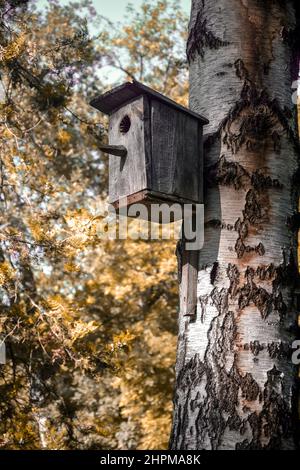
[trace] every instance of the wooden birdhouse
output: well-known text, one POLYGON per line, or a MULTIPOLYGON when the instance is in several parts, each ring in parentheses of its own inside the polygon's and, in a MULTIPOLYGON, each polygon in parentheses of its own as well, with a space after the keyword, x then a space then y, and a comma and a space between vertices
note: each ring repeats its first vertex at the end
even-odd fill
POLYGON ((127 207, 137 202, 148 206, 154 203, 160 203, 198 204, 203 202, 203 153, 202 144, 203 126, 208 123, 207 119, 174 102, 165 96, 138 82, 126 83, 92 100, 90 105, 109 116, 109 145, 102 146, 102 150, 110 154, 109 161, 109 201, 116 209, 120 208, 120 198, 127 197, 127 207))

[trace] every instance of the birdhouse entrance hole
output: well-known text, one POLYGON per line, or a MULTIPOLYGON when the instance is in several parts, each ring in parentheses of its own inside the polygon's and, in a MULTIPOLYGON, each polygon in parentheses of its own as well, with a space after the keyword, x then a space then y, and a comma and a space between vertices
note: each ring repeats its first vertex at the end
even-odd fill
POLYGON ((130 129, 131 125, 131 121, 129 116, 127 115, 125 115, 122 119, 119 126, 119 129, 122 134, 127 134, 130 129))

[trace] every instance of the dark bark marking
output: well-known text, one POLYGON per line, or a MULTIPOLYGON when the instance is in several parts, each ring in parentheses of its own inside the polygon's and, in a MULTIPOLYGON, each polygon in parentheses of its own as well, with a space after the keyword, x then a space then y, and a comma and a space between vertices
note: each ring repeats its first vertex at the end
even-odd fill
MULTIPOLYGON (((254 225, 261 223, 266 220, 267 216, 267 212, 262 210, 262 204, 258 192, 251 188, 246 195, 245 206, 243 212, 243 220, 238 219, 235 224, 235 229, 239 235, 235 245, 235 249, 238 259, 240 259, 246 254, 255 253, 262 257, 265 253, 265 248, 261 242, 255 247, 247 246, 244 242, 248 235, 249 224, 254 225)), ((262 198, 266 197, 263 193, 262 198)))
MULTIPOLYGON (((270 136, 274 147, 276 151, 280 152, 280 136, 286 134, 289 139, 293 144, 295 149, 299 154, 300 148, 297 132, 290 125, 290 119, 287 117, 286 110, 281 108, 277 99, 271 99, 265 89, 257 89, 253 83, 246 78, 241 93, 241 98, 231 109, 221 124, 221 128, 224 131, 223 142, 235 155, 244 144, 248 150, 256 150, 261 147, 262 141, 266 141, 266 137, 270 136), (231 128, 233 123, 239 123, 239 129, 234 131, 231 128)), ((239 68, 237 73, 241 73, 239 68)))
POLYGON ((238 289, 240 277, 240 274, 238 269, 236 265, 232 264, 229 264, 227 270, 227 275, 230 281, 230 286, 228 290, 229 293, 232 299, 235 297, 238 289))
POLYGON ((216 288, 214 288, 211 294, 211 299, 213 304, 216 308, 219 313, 226 312, 228 309, 228 293, 227 289, 223 288, 220 291, 216 288))
POLYGON ((263 319, 267 318, 271 311, 273 300, 272 296, 266 290, 261 287, 257 287, 252 279, 249 283, 249 278, 246 283, 243 287, 239 289, 238 294, 238 304, 240 309, 244 309, 245 307, 249 306, 251 302, 256 306, 260 313, 263 319))
POLYGON ((242 59, 237 59, 234 64, 236 75, 238 78, 242 80, 249 79, 249 75, 244 63, 242 59))
POLYGON ((277 311, 282 318, 287 312, 287 307, 283 299, 281 292, 277 292, 274 288, 274 283, 272 289, 272 293, 268 293, 265 289, 256 285, 254 281, 255 272, 252 268, 248 268, 245 274, 246 280, 246 284, 237 291, 239 308, 243 309, 244 308, 250 305, 251 301, 255 305, 261 314, 262 318, 266 319, 271 312, 273 310, 277 311))
POLYGON ((260 390, 258 385, 256 381, 255 381, 250 373, 246 373, 246 374, 241 382, 241 384, 242 396, 246 398, 246 400, 251 401, 255 401, 258 396, 260 390))
POLYGON ((209 221, 205 222, 205 226, 206 228, 209 227, 213 228, 218 229, 223 227, 222 221, 218 219, 210 219, 209 221))
POLYGON ((281 389, 283 385, 281 372, 275 367, 267 373, 268 379, 263 391, 263 408, 259 415, 255 412, 251 414, 248 420, 252 430, 252 440, 250 441, 247 439, 235 446, 237 450, 283 449, 287 448, 282 443, 290 437, 292 443, 292 437, 295 431, 293 428, 293 422, 289 408, 287 404, 281 396, 281 389), (263 446, 260 437, 266 438, 267 444, 263 446))
POLYGON ((207 24, 207 20, 204 16, 203 9, 204 5, 203 4, 198 12, 195 23, 190 29, 189 36, 187 42, 187 47, 186 51, 188 62, 191 63, 196 57, 198 54, 203 59, 206 48, 213 49, 219 49, 220 47, 229 46, 229 41, 224 41, 217 37, 213 33, 209 28, 207 24))
POLYGON ((213 286, 216 279, 218 272, 219 263, 218 262, 214 262, 213 265, 210 275, 210 281, 213 286))
POLYGON ((255 340, 255 341, 248 343, 244 344, 244 350, 250 350, 254 356, 258 356, 260 352, 261 351, 265 348, 264 347, 259 341, 255 340))
POLYGON ((274 342, 270 343, 267 345, 267 349, 269 354, 272 359, 274 358, 279 359, 284 357, 286 358, 290 358, 292 353, 292 351, 290 345, 281 341, 279 342, 274 342))
POLYGON ((283 186, 278 179, 273 179, 269 176, 264 176, 259 169, 252 174, 251 179, 251 183, 255 190, 259 191, 263 191, 267 189, 281 189, 284 187, 283 186))
POLYGON ((247 253, 247 254, 254 253, 258 254, 259 256, 263 256, 265 253, 265 249, 262 243, 261 242, 256 246, 254 247, 247 245, 246 246, 240 237, 236 240, 235 249, 237 256, 237 258, 240 259, 247 253))
MULTIPOLYGON (((175 400, 181 400, 184 393, 184 405, 178 404, 170 445, 172 449, 190 449, 188 435, 193 435, 191 427, 188 434, 182 433, 185 437, 180 441, 181 432, 191 409, 194 414, 198 409, 198 413, 195 423, 197 434, 197 449, 201 449, 201 444, 209 438, 212 449, 217 449, 220 443, 221 438, 227 428, 238 431, 243 435, 249 425, 252 432, 252 440, 247 439, 236 445, 236 449, 268 449, 283 448, 285 442, 293 436, 294 431, 288 405, 281 396, 281 389, 283 385, 281 372, 275 367, 267 373, 268 379, 262 391, 250 372, 242 376, 235 365, 227 373, 217 355, 212 352, 202 363, 197 354, 184 366, 178 378, 175 400), (238 415, 236 408, 238 402, 239 390, 241 390, 243 398, 250 403, 256 400, 263 404, 260 413, 254 412, 243 419, 238 415), (207 397, 204 401, 197 395, 193 401, 190 396, 187 398, 191 385, 198 387, 204 379, 206 384, 205 389, 207 397), (224 413, 229 414, 228 418, 224 418, 224 413), (185 406, 190 399, 190 407, 185 406), (266 445, 262 440, 266 440, 266 445)), ((250 408, 245 404, 243 410, 245 414, 250 408)), ((221 342, 225 340, 224 335, 219 334, 221 342)))
POLYGON ((278 342, 266 343, 261 343, 256 340, 245 344, 244 345, 243 349, 247 351, 250 350, 255 357, 259 356, 259 353, 264 350, 267 350, 269 355, 273 359, 290 358, 293 351, 290 344, 282 342, 283 341, 278 342))
POLYGON ((233 186, 237 190, 243 187, 246 187, 246 185, 249 181, 250 177, 247 171, 241 165, 236 162, 228 161, 223 154, 216 163, 208 169, 206 175, 209 185, 216 184, 226 186, 233 186))
POLYGON ((216 75, 218 77, 222 77, 228 74, 224 71, 219 71, 221 72, 217 72, 216 75))
POLYGON ((246 197, 246 201, 244 211, 243 210, 244 219, 249 221, 253 225, 260 221, 261 221, 262 215, 261 207, 258 199, 257 194, 254 190, 251 189, 247 192, 246 197))
POLYGON ((277 271, 277 268, 271 263, 270 265, 264 266, 259 266, 256 271, 256 274, 261 281, 270 280, 274 277, 277 271))
POLYGON ((235 226, 231 224, 226 224, 225 222, 218 219, 210 219, 204 223, 205 228, 212 227, 210 228, 226 230, 231 231, 235 230, 235 226))

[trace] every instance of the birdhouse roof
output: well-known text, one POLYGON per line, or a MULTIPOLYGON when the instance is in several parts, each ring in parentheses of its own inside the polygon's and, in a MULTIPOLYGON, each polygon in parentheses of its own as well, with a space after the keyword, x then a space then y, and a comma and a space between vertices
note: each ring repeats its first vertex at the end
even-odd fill
POLYGON ((90 102, 90 105, 102 112, 109 115, 127 103, 142 95, 147 95, 174 108, 181 112, 188 114, 196 118, 204 124, 208 124, 209 122, 206 118, 188 109, 156 91, 136 81, 131 82, 127 82, 97 97, 90 102))

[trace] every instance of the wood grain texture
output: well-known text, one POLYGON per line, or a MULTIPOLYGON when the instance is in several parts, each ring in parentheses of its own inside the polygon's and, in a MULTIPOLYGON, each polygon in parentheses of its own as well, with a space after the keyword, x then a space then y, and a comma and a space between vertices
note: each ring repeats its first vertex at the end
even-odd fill
POLYGON ((199 251, 197 250, 190 251, 185 249, 184 247, 182 255, 182 272, 181 276, 180 297, 180 314, 184 317, 188 317, 195 318, 196 314, 197 304, 197 285, 198 267, 199 251))
POLYGON ((127 156, 122 158, 114 156, 109 156, 109 199, 110 203, 115 202, 118 198, 133 194, 146 188, 147 187, 146 168, 145 155, 148 153, 145 150, 145 125, 149 125, 149 121, 144 119, 145 112, 144 97, 142 96, 134 101, 124 106, 112 115, 110 119, 109 132, 109 145, 121 145, 127 148, 127 156), (126 115, 131 119, 131 125, 129 131, 125 134, 121 132, 119 127, 122 120, 126 115))
POLYGON ((201 155, 199 147, 198 120, 186 114, 180 112, 159 101, 151 100, 152 159, 151 167, 152 181, 151 190, 181 197, 195 202, 199 202, 199 183, 200 163, 201 155))

